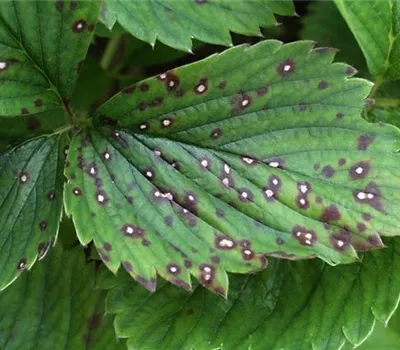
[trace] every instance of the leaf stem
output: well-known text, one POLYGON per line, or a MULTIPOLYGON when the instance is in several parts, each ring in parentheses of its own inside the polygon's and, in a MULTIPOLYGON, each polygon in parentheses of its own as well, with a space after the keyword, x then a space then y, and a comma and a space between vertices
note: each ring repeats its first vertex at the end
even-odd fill
POLYGON ((113 34, 108 43, 100 62, 100 66, 106 71, 108 71, 111 65, 116 52, 117 51, 119 47, 120 41, 123 35, 123 31, 116 30, 113 34))
POLYGON ((385 108, 396 107, 400 107, 400 98, 379 98, 375 100, 374 106, 377 107, 385 108))

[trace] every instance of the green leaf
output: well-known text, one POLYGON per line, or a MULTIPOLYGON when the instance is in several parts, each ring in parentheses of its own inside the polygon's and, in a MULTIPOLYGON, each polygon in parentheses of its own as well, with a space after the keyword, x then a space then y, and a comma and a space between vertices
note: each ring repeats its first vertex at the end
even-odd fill
MULTIPOLYGON (((361 263, 337 267, 331 267, 317 260, 297 262, 271 259, 269 268, 261 274, 253 276, 232 276, 230 298, 226 301, 198 287, 190 294, 167 283, 162 283, 157 291, 151 295, 128 279, 119 276, 119 282, 109 293, 107 300, 107 312, 116 314, 115 327, 118 338, 128 338, 128 348, 145 350, 158 348, 175 349, 214 349, 220 346, 224 349, 250 349, 254 350, 299 349, 338 350, 346 343, 357 345, 363 342, 373 329, 376 320, 386 322, 395 310, 399 299, 400 279, 396 272, 400 267, 400 240, 390 240, 387 249, 365 254, 361 263)), ((113 287, 106 279, 105 284, 113 287)), ((373 349, 387 349, 379 346, 373 349)))
POLYGON ((292 1, 251 1, 239 0, 235 1, 225 0, 184 0, 180 1, 172 0, 138 1, 106 0, 107 6, 103 9, 101 19, 108 28, 112 27, 116 19, 126 30, 139 39, 149 43, 154 46, 156 39, 167 45, 181 50, 190 51, 192 46, 191 39, 194 38, 204 42, 228 46, 232 44, 229 31, 247 35, 261 35, 260 28, 277 24, 273 14, 294 15, 294 7, 292 1))
POLYGON ((301 38, 317 41, 319 46, 325 46, 340 49, 334 58, 338 61, 342 61, 352 65, 365 75, 368 71, 365 59, 353 35, 334 3, 329 1, 322 1, 318 2, 311 2, 308 6, 309 15, 302 17, 303 25, 301 33, 301 38))
POLYGON ((371 74, 375 76, 383 76, 388 79, 400 79, 400 3, 396 0, 351 1, 343 0, 335 0, 336 5, 352 31, 360 46, 366 59, 371 74))
POLYGON ((27 273, 8 289, 0 294, 0 345, 2 349, 17 350, 41 349, 45 350, 62 349, 81 350, 126 349, 124 342, 117 342, 112 327, 112 319, 104 314, 105 291, 95 290, 95 282, 96 270, 94 264, 85 264, 84 254, 78 249, 63 252, 58 245, 46 260, 27 273))
POLYGON ((6 1, 1 4, 0 12, 0 116, 10 116, 34 114, 60 107, 61 104, 68 105, 78 74, 79 67, 86 54, 98 16, 100 7, 100 1, 60 1, 6 1))
POLYGON ((394 350, 398 349, 400 342, 400 313, 397 308, 397 310, 391 319, 388 326, 378 321, 371 336, 367 340, 364 344, 357 349, 361 350, 375 350, 379 349, 386 350, 394 350))
POLYGON ((64 153, 67 138, 61 134, 49 137, 43 137, 31 140, 24 144, 8 151, 0 156, 0 289, 7 287, 22 271, 31 267, 37 259, 41 259, 52 244, 57 234, 62 212, 64 153))
POLYGON ((397 235, 399 231, 398 188, 394 185, 399 167, 399 130, 391 126, 382 127, 370 124, 359 116, 371 86, 366 80, 348 78, 355 70, 342 63, 331 64, 335 53, 324 49, 312 49, 312 43, 303 41, 284 45, 276 41, 266 41, 252 47, 240 46, 196 63, 169 72, 127 88, 103 105, 94 116, 95 121, 114 124, 113 128, 104 127, 80 133, 72 142, 66 174, 69 181, 65 195, 66 212, 73 217, 81 244, 93 241, 107 265, 114 273, 121 265, 152 291, 156 286, 156 272, 173 283, 190 289, 190 274, 215 292, 225 295, 229 286, 226 271, 244 273, 266 267, 265 255, 294 259, 319 257, 332 264, 352 262, 357 259, 356 251, 382 247, 379 235, 397 235))
POLYGON ((397 108, 393 107, 391 108, 383 109, 379 108, 375 108, 370 111, 369 116, 371 121, 378 122, 388 123, 398 126, 396 127, 400 127, 400 108, 397 108))

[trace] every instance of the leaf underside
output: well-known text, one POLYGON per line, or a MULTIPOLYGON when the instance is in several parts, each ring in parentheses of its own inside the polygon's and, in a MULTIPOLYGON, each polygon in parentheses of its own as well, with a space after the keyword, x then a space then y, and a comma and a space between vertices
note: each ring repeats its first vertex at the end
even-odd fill
POLYGON ((292 1, 272 1, 256 0, 252 1, 240 0, 233 1, 227 0, 185 0, 179 1, 171 0, 136 1, 114 0, 107 0, 101 19, 108 27, 112 27, 116 20, 129 32, 136 37, 153 45, 158 40, 167 45, 185 51, 190 50, 192 46, 192 38, 209 43, 228 46, 233 44, 229 31, 241 34, 261 36, 260 27, 275 25, 276 21, 273 14, 294 15, 294 7, 292 1))
POLYGON ((94 289, 96 272, 94 264, 86 264, 83 253, 79 248, 64 253, 58 245, 46 260, 34 267, 32 271, 26 273, 8 289, 0 294, 0 345, 2 349, 17 350, 23 349, 28 350, 41 349, 46 350, 61 349, 82 350, 125 349, 126 345, 122 342, 117 343, 112 326, 112 319, 104 315, 105 291, 94 289))
POLYGON ((354 1, 335 0, 336 5, 352 31, 360 46, 364 54, 371 74, 375 76, 383 76, 389 79, 400 79, 400 3, 396 0, 378 0, 364 2, 354 1))
POLYGON ((226 271, 244 273, 264 268, 267 262, 264 255, 293 259, 319 257, 332 264, 351 262, 357 259, 356 250, 365 250, 383 246, 379 235, 395 235, 399 232, 397 203, 400 195, 395 184, 399 161, 397 153, 399 132, 395 127, 369 124, 358 116, 371 87, 367 81, 350 77, 354 72, 353 68, 341 63, 331 64, 335 53, 328 49, 312 49, 312 44, 306 41, 284 45, 276 41, 266 41, 252 47, 240 46, 191 65, 171 71, 127 88, 102 106, 94 116, 95 121, 109 125, 82 132, 72 142, 65 174, 68 179, 65 196, 66 211, 73 218, 81 244, 86 244, 93 240, 104 262, 114 272, 122 265, 130 274, 150 290, 156 287, 156 272, 166 279, 187 289, 191 288, 190 275, 215 292, 226 295, 228 287, 226 271))
POLYGON ((231 276, 230 299, 225 300, 209 293, 199 286, 190 294, 168 283, 161 283, 158 290, 151 295, 123 275, 118 276, 119 281, 109 293, 107 299, 107 312, 116 314, 115 325, 117 337, 128 338, 128 349, 157 349, 160 343, 166 349, 204 350, 216 348, 246 350, 304 349, 339 350, 347 343, 349 349, 362 343, 373 329, 376 320, 386 323, 396 308, 399 298, 400 280, 398 274, 394 273, 399 267, 399 241, 389 240, 387 249, 376 251, 365 255, 361 264, 346 266, 331 267, 317 260, 292 263, 272 258, 269 268, 258 276, 231 276))

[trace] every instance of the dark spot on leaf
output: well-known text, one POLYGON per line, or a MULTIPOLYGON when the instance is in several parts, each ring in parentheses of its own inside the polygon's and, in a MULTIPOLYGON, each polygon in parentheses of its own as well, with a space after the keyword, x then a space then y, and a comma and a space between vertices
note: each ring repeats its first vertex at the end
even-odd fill
POLYGON ((39 227, 41 231, 45 231, 47 227, 47 221, 43 220, 39 223, 39 227))
POLYGON ((71 0, 70 5, 70 9, 74 11, 78 6, 78 0, 71 0))
POLYGON ((34 103, 36 107, 41 107, 43 105, 43 101, 40 99, 36 99, 34 103))
POLYGON ((95 198, 98 204, 102 205, 103 206, 107 205, 109 201, 109 198, 106 192, 102 190, 100 190, 95 193, 95 198))
POLYGON ((357 226, 357 228, 359 232, 363 232, 366 231, 367 227, 364 223, 358 223, 357 226))
POLYGON ((241 250, 241 254, 243 259, 246 260, 252 260, 255 256, 254 252, 252 250, 244 248, 244 249, 241 250))
POLYGON ((52 244, 52 240, 51 240, 47 242, 43 242, 39 244, 38 249, 38 260, 40 260, 44 258, 49 250, 52 244))
POLYGON ((346 164, 346 159, 342 158, 340 160, 339 158, 338 165, 341 166, 342 166, 346 164))
POLYGON ((265 95, 268 91, 268 86, 263 86, 265 87, 261 87, 257 89, 257 95, 260 96, 260 97, 265 95))
POLYGON ((190 267, 191 269, 192 265, 191 261, 187 260, 184 260, 184 266, 189 269, 190 267))
POLYGON ((217 139, 222 135, 222 129, 218 128, 217 128, 213 130, 210 135, 210 138, 217 139))
POLYGON ((125 236, 132 238, 142 238, 144 235, 144 231, 141 227, 131 224, 127 223, 123 225, 123 226, 120 230, 121 233, 125 236))
POLYGON ((103 246, 106 251, 111 251, 112 249, 112 245, 110 243, 106 242, 105 242, 103 246))
POLYGON ((248 94, 244 93, 240 93, 235 96, 232 101, 233 107, 234 105, 233 109, 235 113, 239 113, 251 105, 252 100, 250 96, 248 94))
POLYGON ((371 215, 367 213, 363 213, 362 216, 364 220, 369 221, 373 218, 372 217, 371 215))
POLYGON ((305 103, 301 103, 298 105, 299 111, 305 111, 307 109, 307 105, 305 103))
POLYGON ((167 272, 171 274, 176 275, 180 274, 181 270, 181 269, 178 265, 171 263, 167 265, 167 272))
POLYGON ((237 244, 234 240, 229 237, 228 236, 219 234, 215 238, 214 244, 215 248, 219 249, 220 250, 231 250, 235 248, 237 244))
POLYGON ((254 195, 253 194, 249 189, 245 188, 240 188, 236 191, 238 191, 238 194, 239 200, 246 203, 246 202, 250 202, 254 199, 254 195))
POLYGON ((131 263, 127 261, 122 261, 121 263, 124 268, 127 272, 132 272, 133 270, 131 263))
POLYGON ((368 174, 370 169, 369 163, 364 161, 362 161, 353 165, 349 170, 349 175, 351 179, 356 180, 365 178, 368 174))
POLYGON ((55 2, 55 6, 58 12, 62 12, 63 8, 64 5, 63 0, 56 0, 55 2))
POLYGON ((48 200, 52 201, 53 200, 55 199, 55 192, 53 191, 49 191, 51 192, 48 192, 47 196, 48 200))
POLYGON ((336 221, 340 220, 341 216, 339 211, 336 205, 332 204, 331 206, 325 207, 320 217, 321 221, 326 222, 336 221))
POLYGON ((322 203, 323 202, 323 198, 321 196, 317 196, 316 199, 316 203, 322 203))
POLYGON ((17 270, 19 271, 23 271, 25 268, 27 261, 27 260, 28 259, 24 258, 20 260, 17 265, 17 270))
POLYGON ((344 251, 348 248, 350 240, 350 236, 351 238, 350 232, 345 229, 340 229, 339 231, 334 233, 330 238, 331 243, 334 248, 335 249, 339 251, 344 251))
POLYGON ((190 308, 186 310, 186 314, 191 315, 195 312, 194 311, 192 308, 190 308))
POLYGON ((279 237, 277 239, 276 237, 276 242, 278 245, 282 245, 286 242, 285 241, 283 238, 279 237))
POLYGON ((207 78, 203 78, 201 79, 200 79, 199 83, 195 86, 194 91, 196 94, 201 95, 207 92, 208 88, 208 80, 207 78))
POLYGON ((341 120, 342 118, 343 120, 344 114, 341 112, 340 112, 336 114, 336 118, 341 120))
POLYGON ((21 110, 21 114, 24 115, 28 115, 29 113, 28 109, 26 108, 22 108, 21 110))
POLYGON ((85 29, 87 25, 86 21, 82 19, 75 21, 72 26, 72 31, 75 33, 82 33, 85 29))
POLYGON ((95 28, 95 25, 94 24, 90 24, 89 26, 88 24, 88 30, 89 32, 93 32, 95 28))
POLYGON ((24 171, 19 174, 19 183, 22 184, 22 185, 27 183, 30 179, 30 174, 28 172, 24 171))
POLYGON ((293 72, 295 69, 296 65, 294 60, 290 59, 285 59, 287 60, 282 61, 277 68, 277 73, 282 76, 286 76, 293 72))
POLYGON ((146 279, 140 276, 138 276, 134 277, 137 282, 138 282, 144 287, 148 290, 152 292, 154 292, 156 289, 156 280, 157 279, 153 278, 149 280, 146 280, 146 279))
POLYGON ((315 231, 310 229, 306 229, 305 227, 298 225, 297 225, 293 227, 292 232, 292 236, 297 240, 303 245, 308 246, 312 246, 317 240, 317 236, 315 231))
POLYGON ((314 169, 317 170, 320 168, 320 163, 314 163, 314 169))
POLYGON ((207 264, 201 264, 199 267, 199 273, 200 271, 199 278, 200 283, 207 286, 212 284, 215 278, 215 269, 213 265, 207 264))
POLYGON ((381 195, 380 191, 375 182, 370 182, 366 187, 365 189, 359 190, 354 190, 353 192, 353 196, 356 202, 363 204, 367 204, 369 205, 378 211, 384 212, 383 211, 383 207, 381 201, 381 195))
POLYGON ((102 122, 107 125, 113 126, 117 124, 117 121, 113 119, 103 115, 99 117, 102 122))
POLYGON ((278 168, 283 169, 284 165, 284 159, 281 157, 272 157, 274 158, 265 159, 263 162, 267 164, 269 166, 274 168, 278 168))
POLYGON ((224 89, 226 87, 227 83, 226 81, 223 81, 219 83, 218 86, 219 89, 224 89))
POLYGON ((328 82, 324 81, 320 81, 318 85, 318 88, 322 90, 322 89, 326 89, 328 86, 329 85, 328 82))
POLYGON ((336 172, 335 169, 334 169, 330 166, 325 166, 322 170, 322 176, 323 174, 326 178, 330 178, 334 176, 336 172))
POLYGON ((375 135, 362 135, 357 138, 358 149, 364 151, 372 144, 375 138, 375 135))
POLYGON ((353 67, 352 66, 348 66, 346 69, 346 72, 345 72, 347 76, 351 77, 358 73, 357 69, 356 69, 353 67))

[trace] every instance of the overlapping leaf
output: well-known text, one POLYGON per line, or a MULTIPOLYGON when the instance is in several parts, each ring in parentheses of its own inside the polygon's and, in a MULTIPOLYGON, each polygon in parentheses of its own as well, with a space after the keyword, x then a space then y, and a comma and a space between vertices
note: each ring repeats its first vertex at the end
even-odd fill
POLYGON ((315 40, 319 46, 325 46, 335 48, 339 50, 335 58, 338 61, 342 61, 352 65, 362 74, 368 73, 366 62, 363 53, 349 28, 334 3, 330 1, 321 1, 317 2, 310 2, 308 6, 308 14, 302 18, 303 25, 300 38, 310 40, 315 40))
POLYGON ((64 154, 66 141, 66 137, 61 134, 49 137, 43 137, 31 140, 16 148, 9 150, 0 156, 0 289, 4 288, 14 280, 20 272, 31 267, 37 258, 41 258, 47 251, 58 230, 62 211, 64 154))
POLYGON ((259 28, 276 24, 273 14, 294 15, 294 8, 291 1, 266 1, 260 0, 252 1, 238 0, 234 1, 224 0, 184 0, 180 1, 172 0, 133 1, 117 0, 107 0, 102 12, 102 21, 111 28, 116 20, 129 32, 136 37, 153 45, 158 40, 167 45, 182 50, 190 50, 192 45, 191 39, 195 38, 205 42, 229 46, 232 42, 229 31, 247 35, 261 35, 259 28))
MULTIPOLYGON (((119 276, 119 283, 109 293, 107 300, 107 311, 116 314, 115 326, 117 335, 122 338, 128 338, 128 349, 157 349, 160 343, 165 349, 214 349, 220 347, 224 349, 252 349, 256 350, 301 349, 338 350, 345 345, 360 345, 373 329, 376 320, 386 323, 398 305, 400 286, 399 276, 395 273, 400 267, 400 245, 398 240, 390 240, 387 249, 365 254, 362 262, 347 266, 331 267, 319 261, 288 262, 272 258, 269 268, 259 276, 233 276, 229 300, 224 300, 199 287, 191 294, 167 283, 162 283, 157 291, 151 295, 128 279, 119 276)), ((112 287, 111 281, 104 280, 106 289, 112 287)))
POLYGON ((264 254, 294 259, 318 256, 332 264, 354 261, 357 256, 355 251, 383 247, 379 235, 395 235, 399 233, 398 209, 399 191, 394 184, 399 165, 399 132, 395 127, 371 125, 358 117, 371 84, 361 79, 348 79, 355 70, 344 64, 332 63, 334 52, 323 49, 313 50, 309 41, 284 45, 275 41, 266 41, 250 48, 241 46, 194 64, 171 71, 128 88, 101 107, 94 118, 114 126, 83 132, 72 141, 66 173, 69 183, 66 188, 66 210, 73 218, 80 239, 83 244, 94 241, 103 259, 113 272, 121 265, 149 289, 155 289, 156 272, 173 283, 190 289, 190 274, 218 293, 226 294, 228 285, 226 271, 243 273, 265 267, 264 254))
POLYGON ((123 341, 117 343, 112 326, 112 318, 104 316, 104 310, 105 292, 94 288, 96 272, 94 264, 85 264, 84 255, 78 248, 65 253, 58 245, 51 253, 48 259, 42 263, 35 266, 33 270, 27 273, 8 289, 0 293, 0 345, 2 349, 17 350, 41 349, 46 350, 61 349, 82 350, 125 349, 126 347, 123 341))
POLYGON ((86 2, 58 1, 3 1, 0 12, 0 116, 9 116, 34 114, 59 107, 62 103, 67 106, 77 78, 79 67, 86 54, 97 19, 101 2, 93 1, 86 2))
POLYGON ((365 56, 371 74, 384 77, 390 79, 396 79, 400 78, 400 3, 396 0, 351 1, 343 0, 335 0, 336 5, 352 31, 360 46, 365 56))

